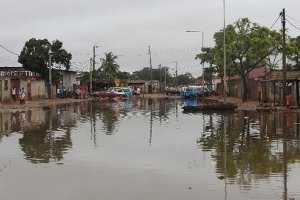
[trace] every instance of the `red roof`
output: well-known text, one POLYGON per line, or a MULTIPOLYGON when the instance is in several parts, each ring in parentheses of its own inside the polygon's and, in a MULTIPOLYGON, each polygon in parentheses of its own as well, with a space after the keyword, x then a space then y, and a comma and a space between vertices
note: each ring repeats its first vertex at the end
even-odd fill
POLYGON ((272 70, 268 67, 264 66, 261 67, 259 67, 254 69, 250 72, 248 77, 250 78, 248 79, 253 79, 264 76, 272 70))

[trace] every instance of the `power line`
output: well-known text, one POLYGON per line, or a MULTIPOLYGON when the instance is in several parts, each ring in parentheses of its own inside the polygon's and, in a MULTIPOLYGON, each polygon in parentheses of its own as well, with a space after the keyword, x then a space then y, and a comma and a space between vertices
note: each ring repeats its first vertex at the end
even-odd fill
POLYGON ((300 23, 300 21, 293 17, 288 15, 285 16, 287 17, 294 21, 298 23, 300 23))
POLYGON ((274 22, 270 28, 271 29, 272 29, 274 25, 278 22, 279 18, 283 15, 280 13, 278 17, 275 22, 274 22))
POLYGON ((288 20, 286 18, 286 20, 290 25, 299 30, 300 30, 300 28, 299 28, 293 24, 288 20))
POLYGON ((8 49, 7 48, 0 44, 0 47, 7 51, 8 52, 14 55, 19 56, 19 55, 8 49))

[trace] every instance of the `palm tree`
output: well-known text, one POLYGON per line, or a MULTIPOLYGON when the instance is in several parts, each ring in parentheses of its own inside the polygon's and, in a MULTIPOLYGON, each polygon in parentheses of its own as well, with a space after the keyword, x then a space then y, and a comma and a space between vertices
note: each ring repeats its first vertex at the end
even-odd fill
POLYGON ((111 52, 108 53, 105 53, 105 58, 101 58, 100 61, 101 61, 101 65, 100 70, 104 73, 105 77, 113 78, 114 75, 119 72, 119 68, 120 66, 116 63, 116 59, 119 57, 115 55, 111 52))

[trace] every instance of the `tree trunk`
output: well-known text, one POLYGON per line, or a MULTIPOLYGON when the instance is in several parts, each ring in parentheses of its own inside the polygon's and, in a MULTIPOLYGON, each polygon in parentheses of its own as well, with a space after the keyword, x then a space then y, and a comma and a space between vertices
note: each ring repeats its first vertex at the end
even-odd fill
POLYGON ((243 86, 243 102, 245 102, 248 98, 248 86, 247 81, 245 76, 246 75, 242 76, 243 86))

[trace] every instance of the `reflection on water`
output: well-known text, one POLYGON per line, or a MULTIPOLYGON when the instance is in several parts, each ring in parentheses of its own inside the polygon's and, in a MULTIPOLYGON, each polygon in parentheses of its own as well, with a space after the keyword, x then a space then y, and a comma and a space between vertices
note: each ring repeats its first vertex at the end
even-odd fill
POLYGON ((269 182, 268 178, 275 176, 283 177, 284 183, 283 199, 287 199, 287 188, 288 166, 290 164, 299 163, 300 155, 299 124, 299 113, 284 112, 268 113, 257 113, 249 111, 242 111, 235 114, 222 117, 214 114, 210 114, 205 117, 210 119, 205 124, 206 129, 198 140, 198 142, 205 151, 212 150, 212 158, 216 163, 216 172, 228 178, 230 184, 238 184, 245 188, 249 188, 254 183, 260 180, 265 182, 269 182), (227 121, 228 125, 224 122, 227 121))
MULTIPOLYGON (((192 102, 158 99, 138 99, 118 101, 86 102, 66 105, 66 104, 19 112, 0 114, 0 166, 6 166, 5 174, 0 171, 0 191, 6 198, 17 199, 18 195, 5 189, 10 185, 15 183, 8 180, 18 180, 17 170, 26 170, 37 182, 27 185, 26 189, 40 189, 38 177, 43 173, 59 173, 67 180, 74 176, 79 179, 90 178, 84 183, 74 181, 69 188, 73 194, 87 183, 93 198, 98 198, 101 193, 108 199, 140 199, 141 195, 145 199, 197 199, 202 192, 209 193, 208 197, 215 199, 223 198, 228 199, 281 199, 300 198, 300 194, 297 189, 300 172, 300 142, 299 137, 300 113, 290 112, 259 113, 250 111, 238 111, 231 113, 196 113, 186 114, 182 113, 181 107, 185 105, 192 105, 192 102), (121 184, 123 189, 123 195, 108 192, 104 189, 99 191, 91 184, 96 182, 100 188, 106 188, 103 179, 108 180, 111 186, 121 184), (38 166, 43 164, 52 170, 41 169, 34 174, 30 173, 32 165, 38 166), (51 163, 59 164, 65 168, 55 168, 51 163), (7 163, 17 163, 14 167, 8 167, 7 163), (123 178, 114 177, 115 172, 123 178), (141 181, 146 184, 145 188, 141 185, 141 181), (140 188, 133 191, 131 187, 140 188), (92 170, 88 174, 87 169, 92 170)), ((46 195, 40 194, 42 199, 51 199, 57 196, 52 193, 46 195)), ((66 183, 63 179, 50 178, 57 181, 58 186, 66 183)), ((33 199, 31 195, 27 193, 28 197, 22 199, 33 199)))

